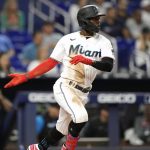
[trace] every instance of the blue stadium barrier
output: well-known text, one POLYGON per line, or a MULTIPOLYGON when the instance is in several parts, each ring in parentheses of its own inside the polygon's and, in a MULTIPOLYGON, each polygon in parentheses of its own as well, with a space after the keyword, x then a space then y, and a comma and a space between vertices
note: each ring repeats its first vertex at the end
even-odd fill
MULTIPOLYGON (((19 92, 16 97, 15 101, 18 106, 18 119, 19 139, 18 143, 20 147, 21 146, 23 145, 25 147, 28 145, 36 142, 35 119, 36 111, 35 104, 38 103, 56 103, 52 92, 31 92, 25 91, 23 92, 19 92)), ((119 137, 120 133, 119 132, 119 119, 117 106, 120 104, 142 104, 142 103, 146 104, 150 104, 150 93, 138 93, 134 92, 130 93, 120 93, 116 92, 116 93, 105 92, 99 93, 101 92, 92 92, 89 96, 89 104, 109 104, 110 108, 109 127, 108 126, 109 136, 109 146, 112 147, 116 147, 120 144, 119 137)))

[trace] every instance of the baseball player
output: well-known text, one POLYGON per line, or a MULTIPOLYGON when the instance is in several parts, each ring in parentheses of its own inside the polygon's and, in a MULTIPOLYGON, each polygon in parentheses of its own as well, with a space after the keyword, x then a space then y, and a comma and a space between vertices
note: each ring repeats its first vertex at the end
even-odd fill
POLYGON ((23 74, 12 74, 8 75, 13 78, 10 82, 5 85, 5 89, 14 86, 15 86, 35 77, 39 76, 50 70, 54 67, 61 62, 64 66, 63 71, 60 78, 56 82, 53 87, 55 98, 60 107, 59 117, 55 128, 41 141, 37 144, 30 145, 27 150, 47 150, 49 146, 53 145, 66 135, 66 141, 62 146, 61 150, 75 150, 75 148, 79 139, 79 134, 81 130, 84 126, 88 119, 88 115, 84 105, 87 103, 87 97, 92 87, 92 83, 95 78, 98 71, 104 71, 109 72, 112 70, 114 62, 113 48, 110 41, 105 37, 99 34, 98 34, 100 27, 100 20, 101 16, 104 16, 96 5, 86 5, 79 10, 77 15, 77 19, 79 24, 81 28, 81 31, 75 32, 64 36, 60 39, 49 58, 43 62, 31 71, 23 74))

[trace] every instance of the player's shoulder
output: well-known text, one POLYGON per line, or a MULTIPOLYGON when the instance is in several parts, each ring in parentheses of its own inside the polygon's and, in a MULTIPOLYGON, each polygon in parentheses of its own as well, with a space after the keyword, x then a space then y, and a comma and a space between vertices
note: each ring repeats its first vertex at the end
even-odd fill
POLYGON ((74 32, 67 34, 62 37, 64 38, 77 37, 79 34, 79 32, 74 32))
POLYGON ((59 41, 59 42, 64 44, 68 44, 69 41, 72 41, 78 38, 79 34, 79 32, 75 32, 67 34, 62 37, 61 38, 59 41))
POLYGON ((100 33, 97 34, 97 35, 99 39, 100 40, 105 43, 109 43, 110 41, 109 37, 107 37, 107 36, 100 33))

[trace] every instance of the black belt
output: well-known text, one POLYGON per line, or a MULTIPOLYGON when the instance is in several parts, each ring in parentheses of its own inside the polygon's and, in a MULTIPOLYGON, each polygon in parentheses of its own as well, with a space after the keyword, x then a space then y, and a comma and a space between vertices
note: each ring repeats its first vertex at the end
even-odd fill
POLYGON ((83 93, 87 93, 92 89, 90 87, 84 88, 76 84, 72 81, 70 81, 69 84, 70 85, 79 90, 83 92, 83 93))

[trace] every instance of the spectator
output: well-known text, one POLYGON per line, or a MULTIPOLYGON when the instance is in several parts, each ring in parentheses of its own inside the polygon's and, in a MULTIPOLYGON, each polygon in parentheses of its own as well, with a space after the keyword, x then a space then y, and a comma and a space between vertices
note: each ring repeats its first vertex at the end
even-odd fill
POLYGON ((140 139, 143 141, 144 141, 145 144, 150 144, 150 105, 145 105, 144 108, 144 113, 143 115, 136 118, 135 123, 135 131, 140 139))
POLYGON ((121 31, 121 35, 118 39, 117 37, 118 53, 118 69, 121 74, 122 72, 122 74, 125 78, 125 73, 128 75, 126 75, 128 78, 129 72, 129 64, 130 60, 135 48, 135 40, 132 36, 128 28, 127 27, 123 27, 121 31))
POLYGON ((142 15, 141 13, 142 17, 142 21, 144 24, 144 26, 150 29, 150 18, 149 20, 150 12, 150 1, 148 0, 142 0, 141 3, 142 12, 141 10, 142 15))
POLYGON ((8 39, 10 38, 3 34, 0 34, 0 53, 6 53, 6 52, 10 55, 8 56, 13 56, 15 52, 14 47, 10 39, 8 39))
POLYGON ((117 20, 117 12, 115 8, 113 7, 109 7, 107 10, 107 15, 104 19, 102 23, 101 21, 101 25, 102 31, 103 31, 108 34, 114 37, 120 36, 121 29, 122 27, 117 20))
MULTIPOLYGON (((59 105, 54 103, 52 104, 51 104, 47 107, 47 111, 44 118, 45 118, 45 124, 42 132, 40 136, 40 139, 42 139, 46 133, 51 131, 56 124, 59 114, 59 105)), ((58 144, 57 142, 56 145, 58 144)))
POLYGON ((21 52, 23 52, 21 57, 23 61, 24 64, 28 65, 31 61, 35 60, 37 56, 37 52, 38 50, 42 45, 43 40, 43 36, 41 31, 36 31, 33 35, 33 40, 32 42, 28 44, 23 47, 23 51, 21 52))
POLYGON ((4 143, 4 137, 5 139, 6 135, 4 135, 3 131, 5 118, 8 111, 9 112, 12 110, 13 106, 12 102, 7 98, 6 99, 6 95, 5 97, 1 90, 0 91, 0 130, 1 128, 0 133, 0 149, 3 150, 5 144, 4 143))
MULTIPOLYGON (((37 56, 36 59, 30 62, 27 69, 29 71, 36 67, 37 66, 43 61, 47 58, 49 57, 49 52, 47 48, 42 47, 40 48, 39 48, 37 52, 37 56)), ((59 75, 58 67, 53 68, 51 71, 50 71, 45 74, 44 76, 47 77, 58 77, 59 75)))
POLYGON ((100 108, 99 112, 99 116, 98 116, 91 118, 91 119, 87 124, 83 130, 83 133, 82 133, 84 137, 108 137, 108 124, 109 114, 108 109, 107 107, 103 107, 101 108, 100 108))
POLYGON ((13 69, 11 68, 10 63, 10 57, 8 53, 0 53, 0 78, 1 78, 7 77, 8 74, 12 72, 13 69))
POLYGON ((142 29, 144 26, 144 25, 142 21, 141 14, 141 10, 139 9, 135 9, 137 10, 134 10, 131 17, 127 19, 126 24, 126 25, 131 33, 131 34, 135 39, 139 37, 141 33, 142 29))
MULTIPOLYGON (((10 65, 10 60, 9 62, 10 58, 9 60, 10 57, 8 53, 0 53, 0 78, 4 78, 7 77, 8 74, 12 72, 10 65)), ((0 104, 4 109, 6 111, 10 111, 12 107, 12 104, 2 93, 0 89, 0 104)))
POLYGON ((1 13, 1 18, 0 16, 1 24, 1 31, 6 32, 4 31, 11 30, 17 30, 21 31, 24 30, 25 22, 25 18, 23 13, 20 9, 19 11, 18 4, 17 0, 7 0, 1 13))
POLYGON ((129 1, 125 0, 117 0, 117 8, 123 10, 127 10, 128 5, 129 1))
POLYGON ((13 105, 10 101, 11 100, 8 100, 2 93, 0 89, 0 107, 1 105, 3 109, 8 112, 12 110, 10 109, 12 109, 13 105))
POLYGON ((117 23, 118 21, 120 25, 121 24, 123 27, 125 23, 128 16, 127 12, 128 2, 127 0, 118 0, 117 3, 117 23))
POLYGON ((123 107, 121 107, 121 111, 122 111, 120 120, 121 122, 121 127, 123 130, 124 141, 127 142, 132 145, 143 145, 143 141, 139 138, 138 137, 134 129, 134 126, 135 120, 138 114, 139 105, 137 104, 133 104, 135 105, 126 105, 123 107))
POLYGON ((136 66, 144 70, 148 69, 147 68, 147 63, 149 62, 150 56, 150 30, 147 28, 143 28, 142 33, 138 39, 137 38, 136 45, 136 49, 135 47, 136 51, 135 59, 136 63, 136 66))
POLYGON ((87 0, 77 0, 77 3, 71 5, 69 11, 71 22, 72 31, 77 31, 79 28, 78 21, 77 20, 77 16, 76 18, 77 14, 77 13, 79 9, 80 8, 87 4, 87 0))
POLYGON ((42 46, 50 48, 49 49, 49 55, 50 55, 53 49, 58 41, 62 36, 61 34, 54 31, 55 30, 54 25, 54 23, 52 22, 44 22, 43 26, 42 27, 43 38, 43 42, 42 46))

